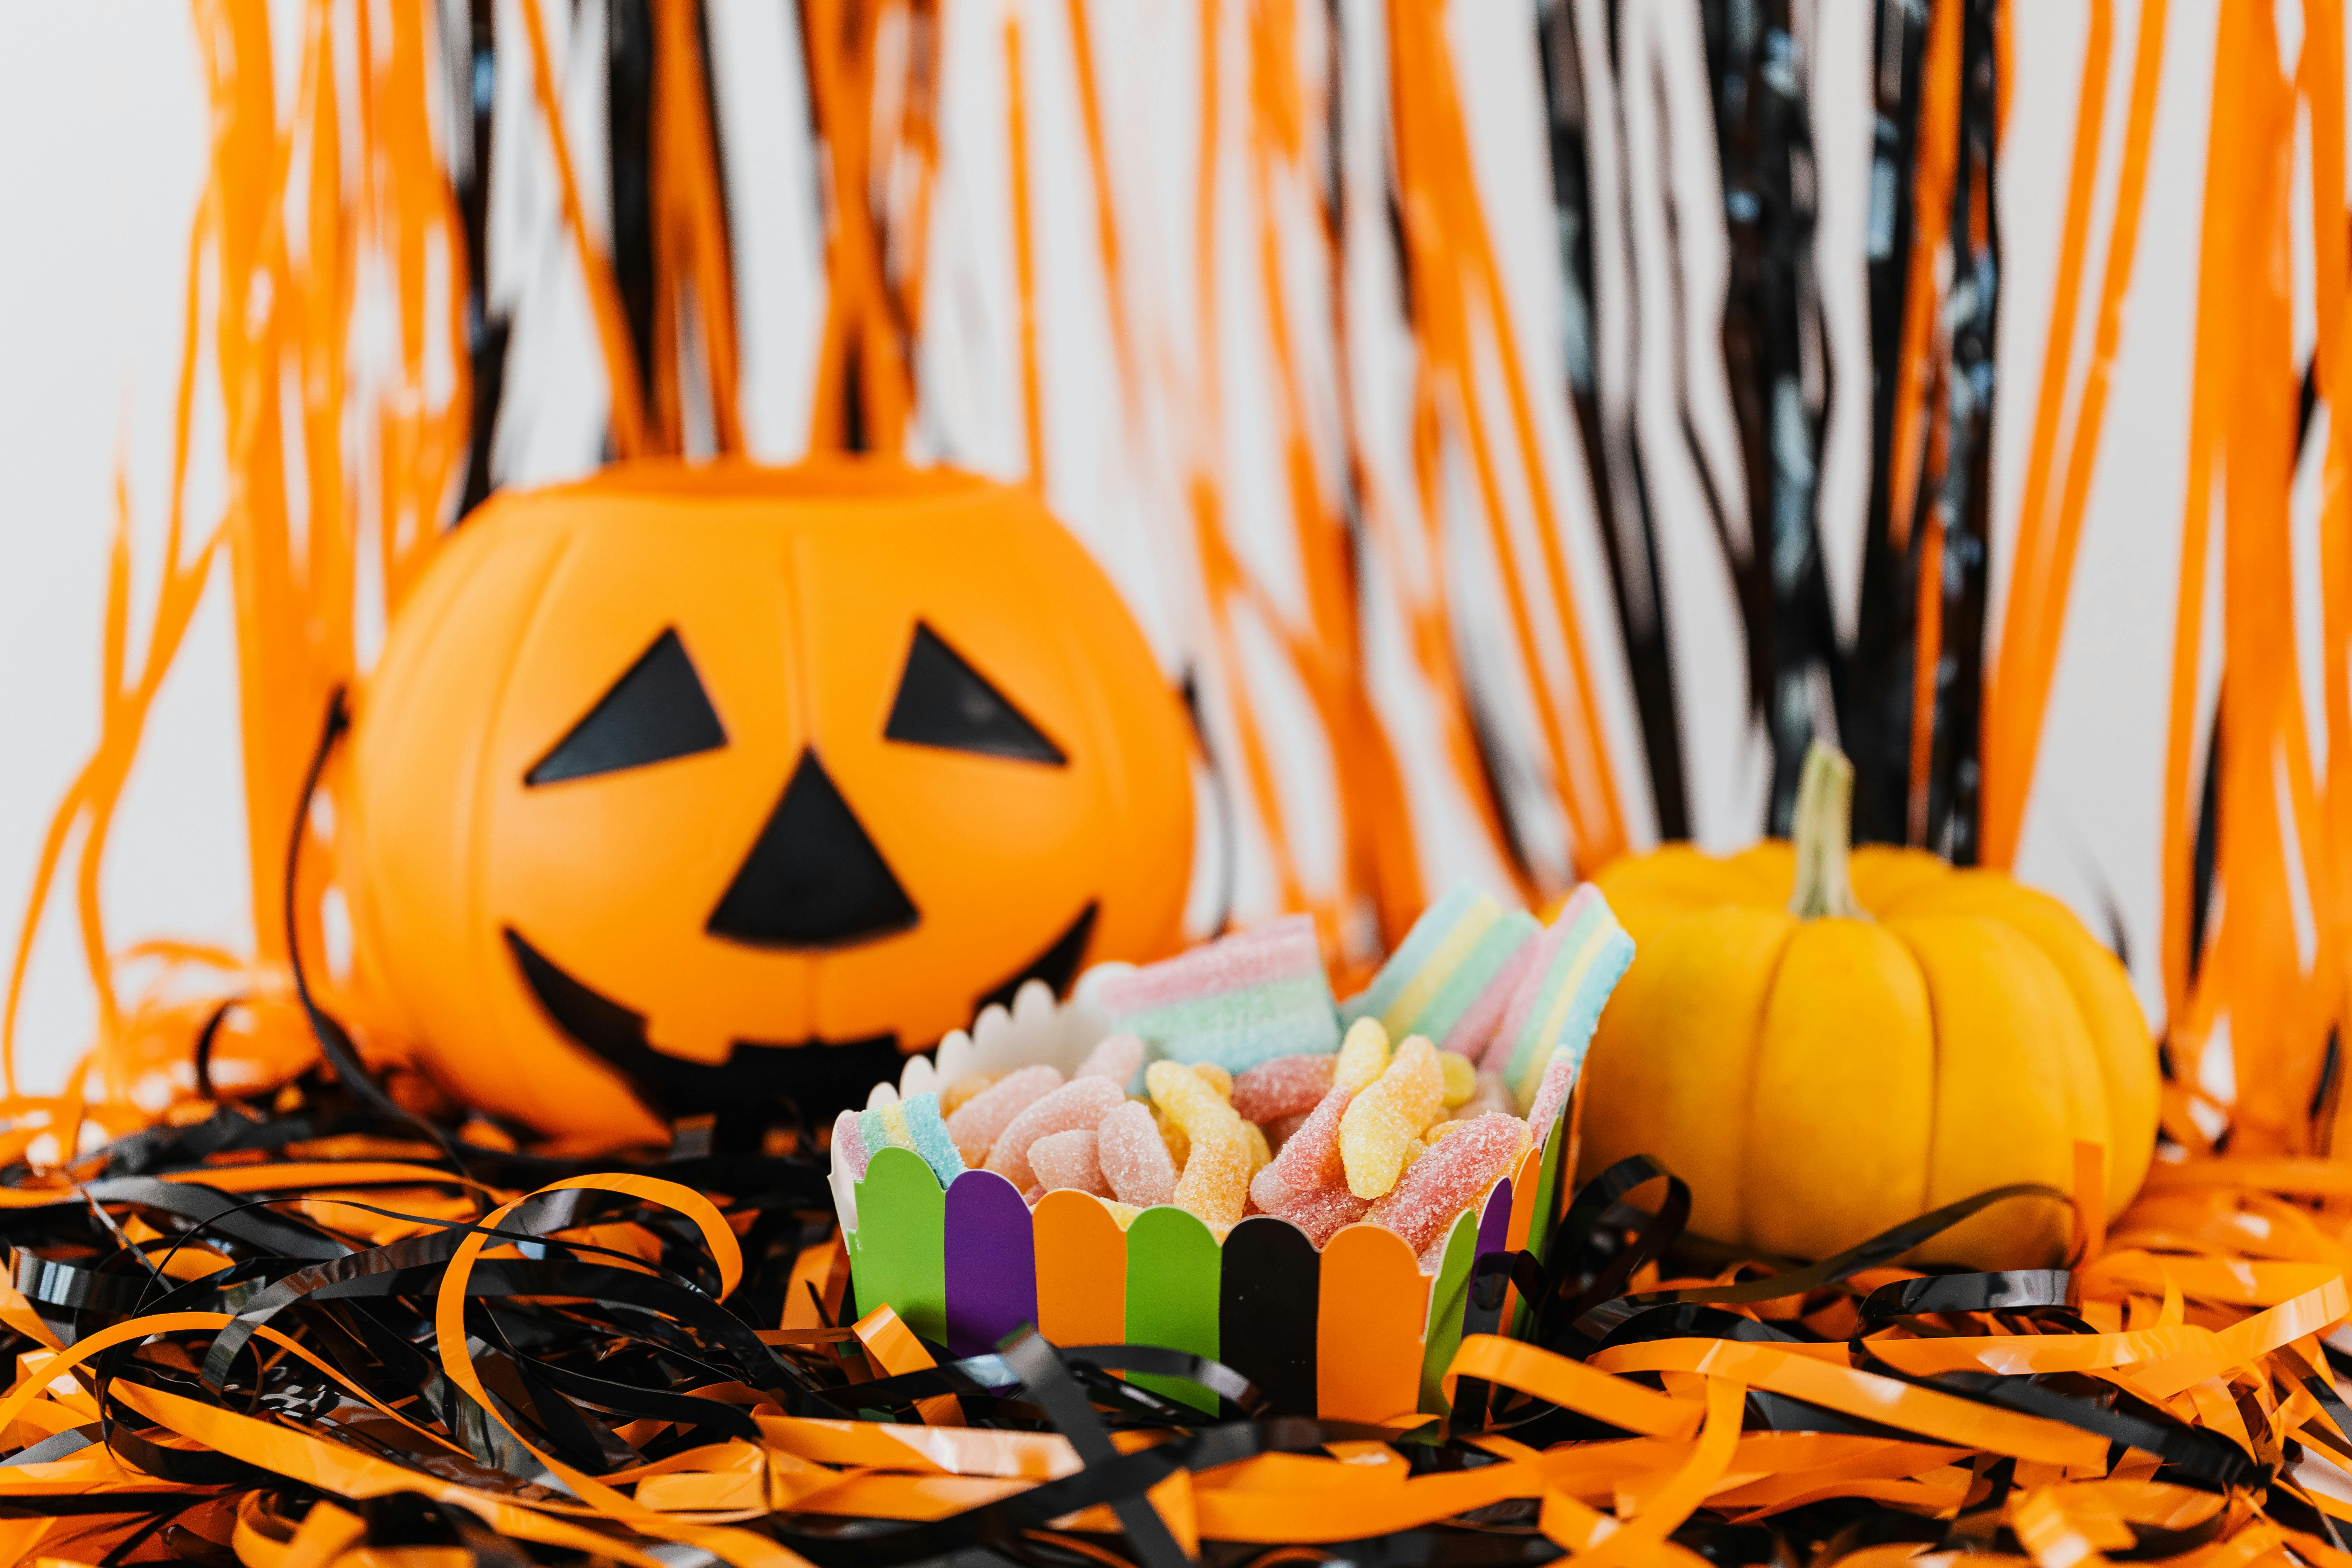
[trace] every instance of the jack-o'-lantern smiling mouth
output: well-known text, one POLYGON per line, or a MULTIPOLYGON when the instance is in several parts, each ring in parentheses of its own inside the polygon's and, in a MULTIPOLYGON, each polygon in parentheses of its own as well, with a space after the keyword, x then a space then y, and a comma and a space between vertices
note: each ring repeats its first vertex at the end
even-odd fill
MULTIPOLYGON (((812 1119, 862 1100, 873 1082, 895 1078, 900 1056, 897 1036, 886 1034, 849 1041, 734 1042, 725 1061, 715 1065, 691 1061, 658 1051, 647 1038, 646 1016, 602 994, 550 960, 509 925, 502 934, 520 973, 541 1009, 564 1036, 619 1074, 640 1100, 667 1120, 706 1114, 726 1117, 772 1106, 778 1099, 790 1098, 812 1119)), ((1009 1005, 1019 986, 1035 978, 1060 994, 1073 979, 1097 918, 1098 906, 1089 903, 1053 944, 1013 976, 976 1000, 974 1011, 992 1003, 1009 1005)))
MULTIPOLYGON (((888 1033, 839 1042, 735 1040, 718 1064, 676 1058, 652 1045, 646 1016, 568 972, 509 923, 501 931, 522 981, 562 1034, 618 1073, 647 1109, 670 1120, 704 1114, 734 1116, 789 1096, 811 1117, 856 1101, 877 1079, 892 1077, 900 1042, 888 1033)), ((727 942, 765 951, 814 952, 854 947, 914 929, 919 910, 813 747, 802 750, 782 795, 707 920, 706 933, 727 942)), ((667 629, 524 778, 535 789, 723 749, 729 736, 676 629, 667 629)), ((1066 753, 928 626, 918 623, 884 735, 891 741, 1066 768, 1066 753)), ((1065 991, 1084 957, 1100 906, 1089 901, 1044 950, 1012 976, 974 999, 973 1009, 1003 1002, 1032 978, 1065 991)))

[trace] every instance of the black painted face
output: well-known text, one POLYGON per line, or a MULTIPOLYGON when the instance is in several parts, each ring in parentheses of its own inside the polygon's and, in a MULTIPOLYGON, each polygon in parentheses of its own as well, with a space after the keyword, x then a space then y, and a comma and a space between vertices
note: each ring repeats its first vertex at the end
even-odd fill
MULTIPOLYGON (((921 913, 813 748, 803 750, 780 799, 711 912, 705 930, 719 940, 768 951, 813 952, 859 944, 918 927, 921 913)), ((503 933, 519 973, 555 1027, 621 1074, 648 1108, 669 1118, 706 1113, 730 1120, 790 1097, 812 1121, 862 1100, 873 1081, 894 1075, 899 1045, 892 1034, 838 1043, 736 1041, 727 1060, 716 1066, 679 1059, 652 1047, 643 1014, 595 990, 508 927, 503 933)), ((727 731, 678 632, 667 628, 524 777, 530 788, 562 784, 692 756, 728 745, 727 731)), ((1011 700, 929 626, 918 622, 883 734, 890 742, 1066 768, 1067 755, 1011 700)), ((1038 957, 973 1002, 1005 1004, 1031 978, 1065 992, 1081 965, 1099 907, 1089 902, 1038 957)))

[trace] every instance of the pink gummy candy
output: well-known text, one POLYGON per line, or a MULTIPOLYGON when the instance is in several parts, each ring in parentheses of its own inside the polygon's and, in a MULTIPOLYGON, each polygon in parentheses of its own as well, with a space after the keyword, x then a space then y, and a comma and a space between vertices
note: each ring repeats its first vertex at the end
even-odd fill
POLYGON ((1088 1129, 1075 1129, 1041 1137, 1030 1145, 1029 1157, 1038 1185, 1046 1191, 1075 1189, 1107 1198, 1116 1196, 1098 1163, 1097 1132, 1088 1129))
POLYGON ((1285 1142, 1274 1160, 1255 1176, 1250 1194, 1267 1213, 1280 1214, 1300 1195, 1337 1184, 1345 1185, 1345 1174, 1338 1142, 1342 1118, 1354 1092, 1337 1087, 1325 1095, 1307 1119, 1285 1142))
POLYGON ((1469 1121, 1491 1112, 1516 1113, 1516 1104, 1502 1074, 1481 1069, 1476 1076, 1475 1088, 1471 1098, 1450 1113, 1448 1121, 1469 1121))
POLYGON ((863 1179, 868 1158, 859 1130, 859 1112, 855 1110, 843 1110, 837 1118, 834 1129, 832 1146, 838 1163, 846 1170, 853 1180, 863 1179))
POLYGON ((1098 1077, 1110 1079, 1124 1088, 1143 1066, 1146 1052, 1143 1041, 1132 1033, 1117 1033, 1107 1037, 1095 1046, 1073 1074, 1073 1078, 1098 1077))
POLYGON ((1318 1249, 1327 1244, 1338 1230, 1364 1218, 1369 1205, 1341 1183, 1299 1196, 1289 1206, 1273 1212, 1297 1226, 1318 1249))
POLYGON ((1312 1110, 1279 1118, 1264 1123, 1262 1129, 1272 1149, 1277 1153, 1311 1117, 1312 1110))
POLYGON ((1234 1079, 1231 1103, 1241 1116, 1262 1124, 1287 1116, 1311 1111, 1331 1089, 1336 1056, 1328 1054, 1301 1054, 1273 1058, 1245 1070, 1234 1079))
POLYGON ((1444 1236, 1457 1215, 1481 1198, 1528 1146, 1530 1133, 1525 1121, 1505 1113, 1489 1113, 1465 1124, 1431 1147, 1407 1167, 1394 1189, 1372 1204, 1366 1218, 1396 1233, 1418 1256, 1444 1236))
POLYGON ((997 1138, 1022 1112, 1063 1084, 1061 1073, 1051 1066, 1033 1066, 1012 1072, 965 1101, 946 1121, 947 1131, 968 1167, 977 1168, 986 1161, 997 1138))
POLYGON ((1028 1154, 1029 1147, 1041 1138, 1075 1129, 1093 1129, 1109 1110, 1125 1100, 1120 1086, 1102 1078, 1080 1078, 1054 1089, 1022 1110, 995 1140, 985 1166, 1025 1190, 1035 1176, 1028 1154))
POLYGON ((1555 1048, 1547 1065, 1529 1110, 1528 1122, 1539 1142, 1546 1141, 1552 1127, 1573 1088, 1580 1063, 1575 1052, 1565 1047, 1555 1048))
POLYGON ((1102 1117, 1096 1130, 1098 1165, 1118 1201, 1141 1209, 1171 1202, 1178 1175, 1165 1142, 1148 1107, 1139 1101, 1124 1101, 1102 1117))

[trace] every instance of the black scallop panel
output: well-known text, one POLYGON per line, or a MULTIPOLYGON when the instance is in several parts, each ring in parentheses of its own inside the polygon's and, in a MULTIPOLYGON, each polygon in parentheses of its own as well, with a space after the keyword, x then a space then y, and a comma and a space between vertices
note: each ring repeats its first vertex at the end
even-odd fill
POLYGON ((676 629, 666 629, 570 732, 526 774, 526 784, 534 786, 636 767, 723 747, 728 738, 676 629))
POLYGON ((884 735, 893 741, 1059 766, 1066 764, 1066 755, 1003 695, 929 627, 919 622, 884 735))
POLYGON ((1302 1231, 1288 1220, 1260 1215, 1243 1219, 1229 1235, 1223 1247, 1218 1359, 1250 1380, 1268 1400, 1268 1415, 1314 1416, 1318 1406, 1317 1337, 1319 1305, 1319 1254, 1302 1231))

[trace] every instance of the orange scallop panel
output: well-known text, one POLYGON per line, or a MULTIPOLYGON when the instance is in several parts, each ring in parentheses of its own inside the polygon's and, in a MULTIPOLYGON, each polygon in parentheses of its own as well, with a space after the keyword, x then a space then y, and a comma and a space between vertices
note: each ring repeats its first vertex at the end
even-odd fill
POLYGON ((1530 1144, 1512 1171, 1512 1205, 1506 1238, 1507 1247, 1515 1252, 1527 1247, 1536 1211, 1542 1152, 1530 1144))
POLYGON ((1415 1410, 1430 1281, 1420 1273, 1414 1254, 1395 1234, 1376 1226, 1356 1225, 1340 1230, 1323 1249, 1318 1322, 1318 1404, 1322 1418, 1375 1424, 1415 1410))
MULTIPOLYGON (((1512 1202, 1506 1232, 1506 1249, 1515 1252, 1526 1248, 1535 1218, 1544 1152, 1531 1145, 1511 1171, 1512 1202)), ((1519 1300, 1515 1287, 1507 1285, 1499 1322, 1507 1325, 1514 1322, 1519 1300)), ((1562 1163, 1560 1179, 1565 1182, 1571 1168, 1562 1163)), ((1557 1195, 1550 1195, 1550 1202, 1558 1208, 1557 1195)))
POLYGON ((1047 1194, 1035 1205, 1033 1218, 1039 1331, 1050 1342, 1064 1346, 1119 1343, 1125 1342, 1126 1237, 1106 1207, 1097 1199, 1082 1192, 1066 1189, 1047 1194))

